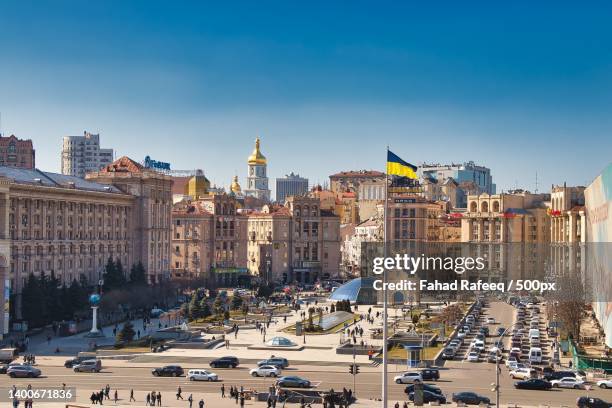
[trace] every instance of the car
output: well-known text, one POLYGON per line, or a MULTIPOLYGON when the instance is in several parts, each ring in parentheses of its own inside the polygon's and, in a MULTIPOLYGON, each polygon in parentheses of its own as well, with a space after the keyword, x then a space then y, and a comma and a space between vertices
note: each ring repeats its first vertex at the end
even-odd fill
POLYGON ((479 353, 475 351, 473 351, 468 354, 467 359, 468 362, 478 362, 479 360, 479 353))
POLYGON ((610 379, 603 379, 605 380, 601 380, 597 381, 596 385, 601 388, 604 389, 608 388, 612 388, 612 380, 610 379))
POLYGON ((485 338, 489 336, 490 332, 488 325, 480 328, 479 332, 484 335, 485 338))
POLYGON ((473 392, 459 392, 457 393, 453 393, 451 398, 452 402, 459 402, 472 405, 478 405, 482 403, 486 404, 490 404, 490 398, 477 394, 473 392))
MULTIPOLYGON (((440 394, 434 393, 424 390, 423 393, 423 402, 425 403, 434 402, 440 404, 446 404, 446 398, 444 395, 440 394)), ((409 401, 414 401, 415 392, 410 392, 408 396, 409 401)))
POLYGON ((254 377, 276 377, 280 375, 281 371, 278 367, 271 365, 263 365, 256 368, 250 370, 250 375, 254 377))
POLYGON ((184 371, 182 367, 181 366, 173 365, 167 365, 169 366, 165 366, 158 368, 153 369, 152 372, 153 376, 161 377, 163 376, 178 377, 183 375, 184 371))
POLYGON ((402 374, 394 377, 394 382, 398 384, 406 384, 419 382, 423 382, 423 378, 420 372, 405 372, 402 374))
POLYGON ((532 370, 527 368, 517 368, 513 370, 512 369, 509 374, 512 379, 518 379, 525 380, 533 377, 532 373, 533 374, 532 370))
POLYGON ((513 364, 518 364, 518 361, 515 356, 509 356, 507 360, 506 361, 506 367, 510 368, 510 365, 513 364))
POLYGON ((461 339, 465 338, 466 334, 466 333, 462 331, 458 331, 457 334, 457 338, 461 339))
POLYGON ((574 377, 566 377, 559 379, 550 381, 552 387, 557 388, 563 388, 580 389, 584 387, 584 381, 578 379, 574 377))
POLYGON ((420 373, 424 381, 436 381, 440 379, 440 374, 438 369, 426 368, 428 369, 421 369, 420 373))
POLYGON ((574 371, 552 371, 554 372, 549 372, 544 374, 544 378, 548 381, 557 380, 567 377, 572 377, 576 378, 580 380, 584 380, 584 377, 578 373, 574 371))
POLYGON ((76 372, 82 372, 99 373, 102 368, 101 361, 97 359, 93 360, 85 360, 78 364, 77 364, 73 367, 73 371, 76 372))
POLYGON ((262 360, 257 363, 258 366, 271 365, 279 368, 282 369, 289 367, 289 363, 287 359, 286 358, 276 357, 270 357, 272 358, 262 360))
POLYGON ((12 378, 22 377, 23 378, 33 378, 41 376, 41 370, 37 368, 30 365, 24 364, 14 364, 16 365, 10 364, 7 370, 7 375, 12 378))
POLYGON ((296 376, 285 376, 280 378, 276 381, 276 385, 283 387, 303 388, 307 388, 311 387, 311 383, 309 380, 296 376))
POLYGON ((471 344, 470 346, 473 351, 481 352, 485 351, 485 343, 479 340, 474 340, 471 344))
MULTIPOLYGON (((437 394, 442 395, 442 393, 441 389, 433 385, 425 383, 423 383, 422 386, 424 391, 426 391, 437 394)), ((415 386, 414 384, 409 384, 411 385, 407 385, 404 391, 405 393, 409 395, 410 393, 414 392, 415 386)))
POLYGON ((494 324, 496 323, 495 318, 491 317, 490 317, 486 319, 487 324, 494 324))
POLYGON ((239 365, 239 361, 237 357, 229 356, 225 356, 227 357, 223 357, 212 360, 209 364, 211 368, 235 368, 239 365))
POLYGON ((216 381, 219 379, 217 374, 204 369, 192 369, 188 371, 187 378, 191 381, 216 381))
POLYGON ((475 339, 479 340, 483 342, 486 340, 486 334, 485 334, 481 332, 477 334, 476 333, 475 339))
POLYGON ((532 378, 532 379, 520 381, 514 383, 514 387, 517 389, 542 390, 548 390, 552 388, 551 382, 541 379, 536 379, 532 378))
POLYGON ((455 349, 451 347, 446 347, 441 355, 442 359, 448 360, 452 360, 455 356, 456 355, 456 351, 455 349))
POLYGON ((595 398, 586 396, 582 396, 577 399, 577 408, 608 408, 612 407, 612 403, 605 402, 599 398, 595 398))

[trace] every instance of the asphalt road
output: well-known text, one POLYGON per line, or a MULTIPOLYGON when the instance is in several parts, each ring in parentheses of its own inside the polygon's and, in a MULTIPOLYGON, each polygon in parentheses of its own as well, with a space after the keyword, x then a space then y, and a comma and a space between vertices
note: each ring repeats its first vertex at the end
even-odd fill
MULTIPOLYGON (((161 378, 152 376, 150 368, 122 366, 113 366, 113 360, 104 360, 105 369, 98 374, 76 373, 64 367, 46 366, 42 367, 43 377, 35 379, 12 379, 3 376, 0 381, 5 387, 15 384, 19 386, 30 384, 34 387, 57 387, 64 383, 68 386, 75 386, 80 398, 87 398, 93 390, 100 389, 108 384, 123 397, 128 395, 130 389, 134 389, 137 399, 142 400, 144 394, 154 390, 161 391, 165 398, 173 399, 179 385, 186 396, 190 393, 219 393, 221 383, 191 382, 184 377, 174 378, 165 377, 161 378)), ((495 380, 495 365, 487 362, 470 363, 464 360, 448 361, 441 371, 441 380, 435 383, 450 398, 450 393, 462 391, 474 391, 489 397, 495 402, 495 396, 491 385, 495 380)), ((516 390, 506 368, 502 367, 500 376, 501 384, 501 402, 504 406, 509 403, 515 403, 536 406, 544 404, 573 406, 578 396, 587 394, 586 390, 560 390, 542 391, 516 390)), ((296 375, 309 379, 321 390, 353 388, 353 378, 348 372, 347 364, 332 366, 292 366, 283 371, 283 375, 296 375)), ((273 378, 254 378, 249 375, 249 370, 254 364, 245 364, 235 369, 220 369, 210 370, 217 373, 228 389, 232 385, 264 391, 274 382, 273 378)), ((380 398, 381 392, 380 366, 375 372, 370 368, 363 370, 356 378, 356 394, 358 398, 367 399, 380 398)), ((507 327, 514 321, 514 307, 504 303, 492 303, 485 311, 483 318, 493 316, 499 323, 491 327, 495 333, 497 326, 507 327)), ((390 365, 389 395, 392 402, 405 400, 404 385, 395 384, 392 377, 405 370, 405 367, 390 365)), ((612 401, 612 390, 593 389, 588 394, 612 401)), ((492 343, 498 338, 489 336, 487 342, 492 343)))

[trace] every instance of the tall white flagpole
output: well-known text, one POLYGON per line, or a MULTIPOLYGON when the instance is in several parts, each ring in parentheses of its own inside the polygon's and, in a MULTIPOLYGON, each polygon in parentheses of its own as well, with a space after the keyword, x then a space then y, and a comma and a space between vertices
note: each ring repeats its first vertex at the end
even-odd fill
MULTIPOLYGON (((386 268, 383 268, 383 358, 382 397, 382 408, 388 408, 388 366, 387 362, 388 352, 387 348, 388 326, 388 312, 387 289, 387 272, 386 268)), ((385 173, 384 216, 384 235, 383 248, 384 256, 386 259, 388 250, 387 245, 387 229, 388 195, 388 159, 389 147, 387 146, 386 166, 385 173)))

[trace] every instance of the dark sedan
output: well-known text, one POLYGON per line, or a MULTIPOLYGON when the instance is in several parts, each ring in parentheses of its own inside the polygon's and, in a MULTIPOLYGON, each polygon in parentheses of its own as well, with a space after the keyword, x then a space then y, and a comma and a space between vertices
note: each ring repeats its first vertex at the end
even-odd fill
MULTIPOLYGON (((442 395, 442 393, 441 389, 435 386, 425 383, 423 385, 422 383, 423 390, 426 391, 437 394, 442 395)), ((405 389, 405 393, 409 395, 409 394, 414 392, 415 385, 413 384, 409 384, 405 389)))
POLYGON ((162 377, 162 376, 173 377, 178 377, 183 375, 184 371, 182 367, 173 365, 168 365, 170 366, 165 366, 160 368, 156 368, 152 370, 152 372, 153 376, 157 376, 162 377))
POLYGON ((585 396, 577 398, 577 408, 608 408, 612 407, 612 404, 604 401, 598 398, 594 398, 585 396))
POLYGON ((532 379, 522 381, 518 381, 514 383, 514 387, 517 389, 542 390, 548 390, 552 388, 551 382, 541 379, 536 379, 532 378, 532 379))
POLYGON ((474 405, 478 405, 482 403, 486 404, 490 404, 490 398, 477 394, 473 392, 460 392, 452 394, 452 402, 461 402, 467 404, 474 405))
MULTIPOLYGON (((423 390, 423 401, 424 403, 435 402, 441 404, 446 404, 446 397, 443 395, 423 390)), ((414 401, 414 391, 407 395, 410 401, 414 401)))
POLYGON ((295 376, 285 376, 278 379, 276 383, 278 386, 282 387, 305 388, 311 387, 311 381, 295 376))

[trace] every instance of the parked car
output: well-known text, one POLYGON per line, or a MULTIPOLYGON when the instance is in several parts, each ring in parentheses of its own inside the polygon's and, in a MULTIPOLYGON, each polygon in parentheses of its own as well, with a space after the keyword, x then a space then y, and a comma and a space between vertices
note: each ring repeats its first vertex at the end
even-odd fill
POLYGON ((152 372, 153 376, 158 376, 160 377, 165 376, 176 377, 181 376, 185 373, 182 367, 175 365, 168 365, 170 366, 166 366, 158 368, 153 369, 152 372))
POLYGON ((486 321, 488 325, 489 324, 495 324, 496 322, 495 323, 495 318, 491 317, 488 317, 486 321))
POLYGON ((445 348, 442 354, 442 359, 448 360, 452 360, 455 356, 456 355, 456 351, 455 349, 451 347, 446 347, 448 348, 445 348))
POLYGON ((597 381, 596 385, 601 388, 604 389, 608 388, 612 388, 612 380, 610 379, 603 379, 605 380, 601 380, 597 381))
POLYGON ((83 372, 98 373, 102 369, 102 365, 100 360, 96 359, 94 360, 86 360, 74 366, 73 369, 74 372, 83 372))
POLYGON ((16 377, 25 378, 33 378, 41 376, 41 370, 37 368, 30 365, 24 364, 17 364, 15 365, 9 365, 7 371, 7 375, 12 378, 18 378, 16 377))
POLYGON ((193 369, 188 371, 187 378, 191 381, 217 381, 219 376, 215 373, 208 371, 204 369, 193 369))
POLYGON ((223 357, 216 359, 212 360, 209 364, 211 368, 235 368, 239 365, 239 361, 237 357, 229 356, 225 356, 227 357, 223 357))
MULTIPOLYGON (((444 395, 440 394, 434 393, 424 390, 423 393, 423 402, 425 403, 434 402, 440 404, 446 404, 446 398, 444 395)), ((410 392, 408 396, 409 401, 414 401, 414 392, 410 392)))
POLYGON ((281 387, 290 387, 307 388, 311 387, 311 382, 308 380, 300 377, 294 376, 286 376, 279 378, 276 382, 276 384, 281 387))
POLYGON ((256 377, 276 377, 280 375, 281 371, 278 367, 270 365, 263 365, 256 368, 250 370, 250 375, 256 377))
POLYGON ((608 408, 612 407, 612 403, 605 402, 599 398, 588 397, 586 396, 582 396, 577 399, 577 408, 608 408))
POLYGON ((80 352, 76 357, 65 361, 64 366, 64 367, 68 368, 72 368, 76 365, 86 360, 94 360, 98 357, 97 356, 95 352, 80 352))
POLYGON ((434 369, 428 368, 430 369, 424 369, 420 371, 420 373, 424 381, 436 381, 440 379, 440 374, 438 369, 434 369))
POLYGON ((557 388, 565 388, 580 389, 584 387, 584 381, 578 379, 574 377, 566 377, 559 379, 550 381, 552 387, 557 388))
POLYGON ((548 381, 557 380, 567 377, 572 377, 576 378, 577 377, 582 380, 584 378, 578 374, 574 371, 552 371, 554 372, 549 372, 544 374, 544 379, 548 381))
MULTIPOLYGON (((442 395, 442 390, 439 388, 433 385, 425 383, 423 383, 422 386, 424 391, 426 391, 442 395)), ((411 385, 407 385, 404 391, 405 393, 409 395, 410 393, 414 392, 415 385, 413 384, 409 384, 411 385)))
POLYGON ((551 382, 541 379, 532 379, 534 378, 528 380, 520 381, 514 383, 514 387, 517 389, 542 390, 548 390, 552 388, 551 382))
POLYGON ((269 365, 270 365, 283 369, 288 368, 289 364, 288 360, 285 358, 277 357, 273 357, 271 358, 262 360, 257 363, 258 366, 269 365))
POLYGON ((497 331, 497 335, 500 336, 504 333, 506 329, 503 327, 498 327, 497 331))
POLYGON ((423 382, 423 378, 420 372, 405 372, 402 374, 394 377, 394 382, 398 384, 406 384, 418 382, 423 382))
POLYGON ((490 398, 477 394, 473 392, 460 392, 458 393, 453 393, 451 398, 452 402, 461 402, 467 404, 474 405, 478 405, 482 403, 486 404, 490 404, 490 398))

